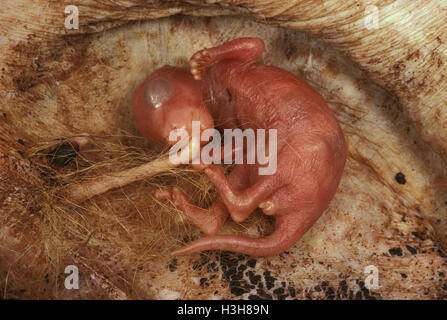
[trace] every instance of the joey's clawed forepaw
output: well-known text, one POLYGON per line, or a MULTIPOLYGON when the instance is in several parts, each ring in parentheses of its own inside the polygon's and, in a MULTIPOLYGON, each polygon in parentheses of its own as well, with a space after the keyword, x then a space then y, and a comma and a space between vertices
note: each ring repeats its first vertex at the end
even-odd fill
POLYGON ((206 49, 199 51, 192 56, 189 63, 190 65, 190 71, 192 74, 195 80, 201 80, 202 78, 202 74, 209 64, 210 59, 211 57, 207 51, 206 49))
POLYGON ((172 187, 174 188, 170 188, 160 189, 155 192, 154 196, 157 200, 164 201, 168 201, 172 202, 174 206, 179 207, 184 203, 184 195, 182 191, 178 188, 176 187, 172 187))

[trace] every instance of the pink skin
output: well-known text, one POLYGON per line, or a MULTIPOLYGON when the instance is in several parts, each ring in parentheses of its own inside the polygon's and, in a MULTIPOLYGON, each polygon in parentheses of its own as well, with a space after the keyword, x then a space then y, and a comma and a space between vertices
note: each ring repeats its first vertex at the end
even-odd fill
POLYGON ((177 143, 169 140, 169 135, 172 130, 182 128, 191 133, 192 120, 200 121, 201 125, 201 130, 214 127, 214 123, 212 118, 203 102, 202 97, 201 88, 188 71, 184 69, 170 66, 164 66, 153 73, 138 87, 133 96, 133 110, 135 122, 138 129, 142 134, 150 140, 158 143, 162 145, 171 145, 177 143))
MULTIPOLYGON (((207 101, 207 107, 215 122, 223 128, 277 129, 278 140, 277 169, 273 175, 258 175, 258 165, 238 165, 227 178, 220 167, 212 164, 201 168, 220 193, 219 199, 208 209, 202 209, 193 205, 185 194, 177 188, 161 190, 155 194, 158 199, 172 201, 174 205, 185 213, 206 236, 190 243, 171 254, 180 255, 206 250, 228 250, 255 256, 267 256, 281 253, 293 246, 316 221, 327 207, 335 193, 342 175, 346 157, 346 145, 342 132, 331 111, 321 96, 305 82, 292 74, 277 68, 255 63, 264 50, 263 40, 256 38, 240 38, 216 47, 199 51, 190 58, 190 70, 202 91, 202 101, 207 101), (235 222, 243 222, 259 206, 265 214, 276 216, 275 232, 264 238, 255 238, 217 234, 229 214, 235 222)), ((171 122, 163 122, 161 128, 172 127, 171 122)), ((178 104, 179 110, 184 110, 183 104, 178 104)))

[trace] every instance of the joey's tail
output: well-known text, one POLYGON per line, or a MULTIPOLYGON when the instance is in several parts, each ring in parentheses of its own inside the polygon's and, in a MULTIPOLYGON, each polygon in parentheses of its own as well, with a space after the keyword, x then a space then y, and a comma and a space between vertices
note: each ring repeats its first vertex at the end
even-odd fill
POLYGON ((194 241, 179 249, 171 253, 171 255, 184 255, 207 250, 218 250, 231 251, 254 256, 268 256, 278 254, 287 250, 294 245, 313 224, 319 215, 311 217, 299 214, 299 218, 294 212, 292 216, 288 215, 277 216, 276 219, 275 231, 267 237, 261 238, 254 238, 241 236, 225 235, 206 236, 194 241))

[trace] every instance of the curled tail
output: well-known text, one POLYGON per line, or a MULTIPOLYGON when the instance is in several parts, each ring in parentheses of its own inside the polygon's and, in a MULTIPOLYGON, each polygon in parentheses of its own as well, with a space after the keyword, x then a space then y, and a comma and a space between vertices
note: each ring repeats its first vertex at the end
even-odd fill
POLYGON ((254 238, 241 236, 223 235, 207 236, 194 241, 179 249, 172 252, 171 255, 184 255, 207 250, 219 250, 230 251, 255 256, 268 256, 278 254, 287 250, 293 246, 313 224, 318 217, 313 216, 311 220, 309 216, 303 215, 297 219, 297 216, 291 217, 288 215, 278 216, 276 219, 275 231, 267 237, 261 238, 254 238))

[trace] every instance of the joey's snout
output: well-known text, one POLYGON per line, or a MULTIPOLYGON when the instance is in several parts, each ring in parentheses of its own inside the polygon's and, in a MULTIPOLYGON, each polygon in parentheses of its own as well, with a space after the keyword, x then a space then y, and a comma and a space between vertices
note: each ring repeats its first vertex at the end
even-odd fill
MULTIPOLYGON (((167 137, 172 136, 176 129, 183 129, 186 134, 191 138, 195 138, 200 137, 201 133, 207 129, 214 128, 214 122, 212 118, 208 112, 205 108, 192 108, 187 105, 185 105, 178 107, 173 110, 166 115, 166 123, 163 136, 167 137)), ((175 143, 175 141, 170 141, 166 144, 171 144, 175 143)), ((202 141, 202 145, 207 142, 202 141)))

